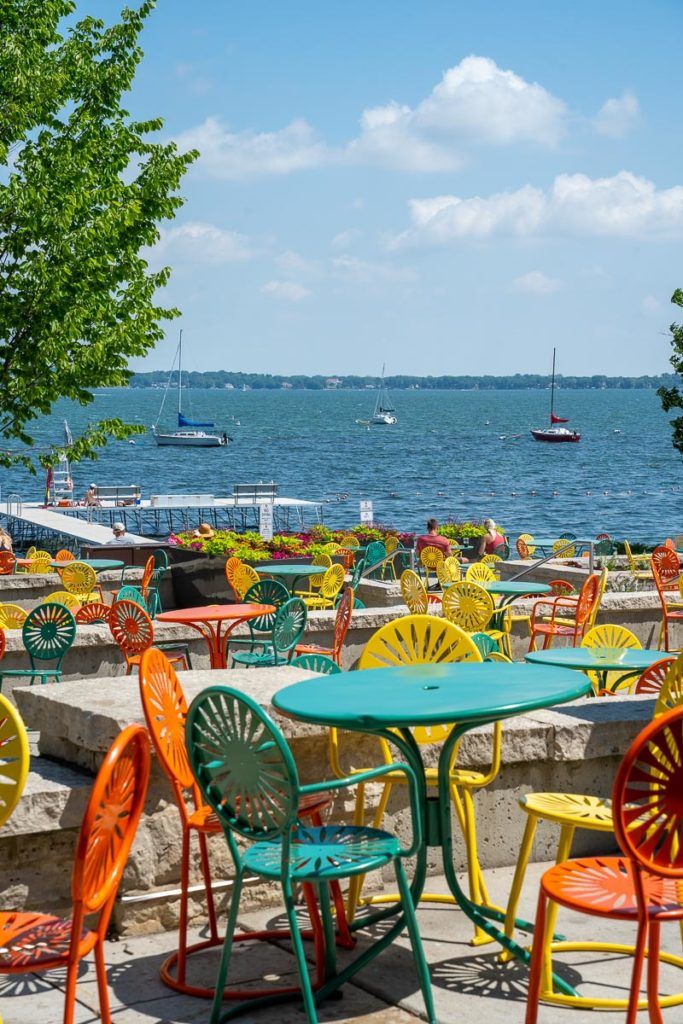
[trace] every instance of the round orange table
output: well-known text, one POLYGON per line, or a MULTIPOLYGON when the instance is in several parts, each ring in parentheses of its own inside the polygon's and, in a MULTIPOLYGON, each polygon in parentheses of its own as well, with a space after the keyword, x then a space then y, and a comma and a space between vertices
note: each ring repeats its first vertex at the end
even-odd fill
POLYGON ((275 606, 262 604, 231 604, 227 605, 209 605, 163 612, 157 615, 155 621, 190 626, 199 632, 205 639, 209 649, 211 668, 227 669, 225 649, 227 639, 236 627, 241 623, 276 611, 275 606))

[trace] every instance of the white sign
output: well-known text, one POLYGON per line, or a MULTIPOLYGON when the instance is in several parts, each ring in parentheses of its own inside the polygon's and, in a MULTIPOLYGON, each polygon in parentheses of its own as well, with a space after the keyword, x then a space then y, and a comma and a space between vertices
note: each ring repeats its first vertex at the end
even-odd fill
POLYGON ((360 500, 360 523, 373 523, 373 504, 371 500, 360 500))
POLYGON ((273 503, 265 503, 259 505, 259 531, 263 539, 268 541, 273 539, 273 503))

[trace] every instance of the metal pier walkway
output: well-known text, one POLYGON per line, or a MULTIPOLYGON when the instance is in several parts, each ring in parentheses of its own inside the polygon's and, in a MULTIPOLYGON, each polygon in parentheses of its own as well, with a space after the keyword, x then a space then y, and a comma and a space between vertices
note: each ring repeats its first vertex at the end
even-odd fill
MULTIPOLYGON (((85 544, 100 545, 107 544, 112 538, 111 528, 100 524, 89 522, 72 515, 68 515, 55 510, 13 501, 0 503, 0 516, 36 527, 41 531, 71 537, 85 544)), ((145 538, 132 534, 130 544, 146 544, 145 538)))

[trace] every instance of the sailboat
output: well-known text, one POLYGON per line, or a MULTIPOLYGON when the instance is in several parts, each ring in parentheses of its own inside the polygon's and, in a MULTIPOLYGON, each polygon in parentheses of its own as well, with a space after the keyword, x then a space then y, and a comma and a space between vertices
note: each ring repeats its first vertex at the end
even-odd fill
POLYGON ((216 427, 213 422, 197 422, 189 419, 183 415, 182 408, 182 333, 181 329, 174 365, 177 357, 178 365, 178 410, 177 414, 178 430, 166 433, 158 432, 158 424, 163 412, 164 405, 173 374, 173 366, 166 389, 157 420, 152 429, 157 445, 162 446, 203 447, 214 447, 227 446, 229 439, 226 433, 218 434, 205 432, 216 427))
POLYGON ((556 415, 554 410, 556 350, 554 347, 553 356, 551 387, 550 422, 549 428, 538 428, 530 430, 532 437, 537 441, 553 443, 566 442, 578 442, 581 438, 580 434, 563 426, 557 426, 568 422, 568 419, 556 415))
POLYGON ((374 410, 371 419, 368 421, 357 420, 356 422, 362 425, 368 426, 375 425, 395 425, 398 421, 394 409, 389 403, 386 390, 384 383, 385 369, 385 364, 383 364, 380 384, 374 410))

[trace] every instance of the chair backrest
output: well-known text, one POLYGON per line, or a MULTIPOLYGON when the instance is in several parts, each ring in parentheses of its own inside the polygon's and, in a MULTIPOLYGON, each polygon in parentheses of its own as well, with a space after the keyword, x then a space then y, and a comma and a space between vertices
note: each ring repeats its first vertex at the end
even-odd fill
POLYGON ((642 672, 635 685, 633 692, 637 694, 659 694, 665 681, 670 668, 676 660, 676 656, 672 655, 660 659, 652 664, 642 672))
POLYGON ((673 708, 683 703, 683 655, 679 655, 668 668, 655 704, 654 717, 658 717, 673 708))
POLYGON ((235 569, 233 576, 232 588, 240 601, 244 601, 244 596, 251 586, 260 581, 260 575, 250 566, 242 562, 235 569))
POLYGON ((300 597, 291 597, 277 611, 273 625, 272 638, 273 647, 276 653, 281 654, 292 650, 300 640, 305 630, 307 621, 307 611, 305 602, 300 597))
POLYGON ((676 587, 680 572, 680 568, 678 556, 675 551, 665 546, 659 546, 652 552, 650 563, 656 587, 660 591, 676 587))
POLYGON ((674 548, 677 552, 683 550, 683 535, 678 535, 673 538, 674 548))
POLYGON ((584 582, 578 595, 575 612, 575 619, 577 626, 586 626, 596 601, 599 599, 599 594, 600 578, 596 575, 590 575, 584 582))
POLYGON ((409 664, 431 664, 462 661, 482 661, 476 646, 463 630, 447 620, 428 615, 410 615, 389 621, 373 634, 363 650, 358 663, 359 670, 409 664))
POLYGON ((600 556, 605 557, 611 555, 614 551, 614 544, 609 534, 601 533, 596 536, 595 553, 600 556))
POLYGON ((130 585, 124 585, 117 593, 115 603, 119 601, 132 601, 147 611, 147 604, 140 590, 136 586, 130 585))
POLYGON ((118 646, 125 655, 139 654, 152 646, 154 638, 154 631, 152 621, 146 610, 137 603, 129 600, 117 600, 111 607, 108 620, 111 633, 118 646))
POLYGON ((470 634, 470 637, 475 644, 483 660, 488 660, 489 655, 495 651, 499 650, 497 642, 489 635, 483 632, 475 632, 470 634))
MULTIPOLYGON (((683 878, 683 843, 681 839, 681 794, 683 790, 683 706, 679 706, 653 720, 634 740, 619 767, 614 786, 612 803, 615 833, 620 846, 634 866, 656 875, 672 878, 683 878)), ((636 892, 640 898, 640 886, 636 886, 636 892)))
POLYGON ((436 567, 437 577, 443 589, 453 583, 459 582, 462 577, 462 572, 460 564, 455 556, 448 556, 436 567))
POLYGON ((81 603, 77 596, 65 590, 63 591, 56 591, 40 600, 39 604, 49 602, 62 604, 75 614, 81 607, 81 603))
POLYGON ((351 622, 354 604, 355 596, 353 589, 348 586, 343 592, 336 611, 333 639, 333 658, 337 663, 341 664, 341 655, 345 639, 351 622))
POLYGON ((97 574, 93 568, 82 562, 73 561, 66 563, 60 571, 63 588, 70 593, 79 596, 89 596, 97 584, 97 574))
POLYGON ((533 535, 526 533, 520 534, 518 540, 523 542, 527 549, 529 554, 529 556, 533 556, 536 549, 536 545, 534 543, 534 539, 533 535))
MULTIPOLYGON (((329 554, 322 552, 314 556, 311 564, 315 566, 320 566, 326 569, 332 565, 332 560, 329 554)), ((325 574, 322 572, 319 574, 313 575, 307 578, 311 588, 317 590, 321 588, 325 574)))
POLYGON ((27 616, 27 611, 23 608, 15 604, 8 603, 6 604, 0 604, 0 627, 4 630, 16 630, 22 628, 27 616))
POLYGON ((428 582, 429 580, 430 571, 434 571, 438 579, 438 572, 444 561, 444 554, 442 550, 432 545, 428 545, 422 548, 419 558, 424 570, 428 582))
POLYGON ((223 825, 250 840, 265 840, 288 834, 297 819, 299 784, 296 766, 288 746, 279 729, 258 704, 245 694, 225 686, 209 686, 194 698, 187 712, 186 741, 192 771, 205 800, 213 809, 223 825))
POLYGON ((354 534, 348 533, 341 538, 339 544, 345 548, 350 549, 358 548, 360 545, 360 541, 354 534))
POLYGON ((297 667, 323 674, 335 674, 341 672, 340 666, 330 657, 316 652, 310 652, 299 655, 288 664, 292 667, 297 667))
POLYGON ((356 592, 361 581, 363 572, 364 572, 366 563, 364 558, 360 558, 356 560, 350 582, 350 585, 353 589, 356 592))
POLYGON ((54 555, 54 561, 63 562, 67 562, 75 560, 75 555, 70 551, 66 549, 61 549, 54 555))
POLYGON ((5 654, 6 646, 6 638, 4 630, 0 627, 0 661, 5 654))
POLYGON ((182 817, 187 820, 188 812, 183 793, 188 790, 192 791, 195 809, 201 805, 200 793, 191 769, 185 741, 185 725, 188 707, 184 692, 173 667, 164 653, 152 646, 144 652, 141 659, 139 677, 140 696, 145 718, 153 746, 162 768, 170 782, 182 817))
POLYGON ((327 601, 333 601, 337 596, 343 587, 345 576, 345 571, 343 565, 335 564, 329 567, 324 574, 320 588, 320 596, 327 601))
POLYGON ((673 551, 677 550, 674 540, 670 538, 666 538, 664 542, 663 546, 673 551))
POLYGON ((599 578, 597 591, 587 622, 587 628, 589 629, 595 626, 603 597, 605 593, 608 577, 608 570, 605 566, 601 571, 599 578))
POLYGON ((393 553, 398 549, 399 545, 398 537, 394 535, 389 535, 384 539, 384 544, 385 550, 387 555, 393 553))
POLYGON ((517 553, 520 559, 525 560, 529 559, 531 556, 529 547, 525 540, 521 537, 519 537, 516 542, 516 547, 517 553))
POLYGON ((465 576, 465 581, 479 583, 496 582, 496 575, 489 566, 478 562, 468 566, 465 576))
POLYGON ((147 596, 147 592, 152 580, 155 569, 155 560, 153 555, 151 555, 146 560, 140 585, 141 592, 146 599, 147 596))
POLYGON ((14 573, 16 566, 16 558, 11 551, 4 550, 0 550, 0 575, 8 575, 14 573))
POLYGON ((401 574, 400 581, 401 592, 404 602, 412 614, 417 614, 426 615, 428 610, 429 603, 426 589, 420 577, 413 570, 407 569, 401 574))
POLYGON ((277 611, 291 597, 287 588, 280 580, 264 578, 253 584, 247 591, 244 599, 246 603, 269 605, 275 606, 275 611, 267 613, 249 621, 249 626, 252 633, 271 633, 277 611))
POLYGON ((500 580, 500 574, 498 564, 504 560, 501 557, 492 553, 491 554, 487 554, 482 557, 479 564, 484 565, 491 569, 494 575, 494 579, 500 580))
POLYGON ((338 547, 336 552, 337 556, 341 556, 345 570, 349 571, 353 568, 355 561, 355 554, 353 549, 338 547))
POLYGON ((29 560, 35 557, 37 550, 35 546, 31 546, 26 550, 25 558, 29 560))
POLYGON ((48 602, 37 606, 28 613, 22 627, 22 638, 33 668, 35 661, 56 661, 56 668, 60 667, 63 657, 72 646, 76 633, 76 621, 71 611, 62 604, 48 602))
MULTIPOLYGON (((151 764, 149 739, 145 728, 134 723, 122 731, 109 749, 97 774, 83 818, 77 846, 72 877, 72 895, 74 903, 82 907, 85 913, 94 913, 105 908, 104 917, 108 917, 130 851, 145 802, 151 764)), ((98 928, 103 932, 106 928, 106 923, 101 917, 98 928)))
POLYGON ((365 563, 368 568, 382 562, 386 557, 387 552, 384 543, 380 541, 374 541, 367 545, 365 556, 365 563))
POLYGON ((160 548, 155 548, 153 555, 155 562, 155 568, 158 570, 165 570, 169 568, 169 560, 167 552, 164 548, 158 547, 160 548))
POLYGON ((567 581, 563 580, 553 580, 548 583, 551 589, 551 594, 555 596, 569 596, 575 594, 575 589, 573 585, 567 581))
POLYGON ((111 607, 101 602, 89 602, 78 609, 75 615, 77 625, 95 624, 100 623, 108 623, 110 608, 111 607))
POLYGON ((30 756, 27 734, 22 718, 17 710, 6 697, 0 694, 0 828, 9 819, 21 796, 29 770, 30 756))
POLYGON ((225 571, 226 579, 230 587, 234 590, 234 579, 236 570, 242 563, 241 559, 235 556, 230 556, 225 563, 225 571))
POLYGON ((484 631, 494 612, 495 606, 492 598, 482 587, 472 581, 465 581, 454 584, 443 593, 442 604, 443 614, 446 619, 469 633, 484 631))
POLYGON ((561 558, 574 558, 576 553, 575 548, 567 542, 574 538, 560 538, 553 543, 552 548, 553 553, 557 555, 561 558))
MULTIPOLYGON (((589 628, 581 641, 581 647, 593 648, 597 647, 619 649, 642 649, 642 645, 636 636, 629 630, 619 625, 613 624, 605 624, 589 628)), ((605 687, 609 692, 614 692, 620 679, 624 676, 624 671, 617 670, 612 672, 600 673, 588 670, 587 674, 596 693, 601 687, 605 687)), ((629 691, 633 683, 632 677, 627 677, 623 687, 629 691)))
POLYGON ((624 548, 630 570, 634 572, 638 571, 638 566, 633 554, 629 541, 625 539, 623 543, 624 543, 624 548))
POLYGON ((52 567, 51 565, 52 559, 49 553, 44 553, 42 552, 30 559, 27 570, 30 574, 48 574, 52 572, 52 567))

